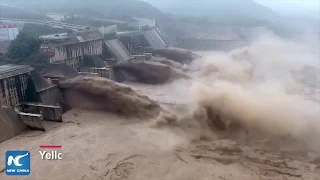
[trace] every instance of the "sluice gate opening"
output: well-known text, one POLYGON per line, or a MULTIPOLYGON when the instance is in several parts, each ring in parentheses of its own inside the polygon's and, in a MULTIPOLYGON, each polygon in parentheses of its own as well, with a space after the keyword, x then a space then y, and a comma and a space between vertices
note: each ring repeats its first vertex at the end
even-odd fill
POLYGON ((59 106, 46 105, 35 103, 19 103, 19 104, 15 106, 15 110, 20 116, 22 120, 30 129, 46 131, 44 126, 43 121, 47 121, 62 122, 62 116, 63 112, 61 107, 59 106))

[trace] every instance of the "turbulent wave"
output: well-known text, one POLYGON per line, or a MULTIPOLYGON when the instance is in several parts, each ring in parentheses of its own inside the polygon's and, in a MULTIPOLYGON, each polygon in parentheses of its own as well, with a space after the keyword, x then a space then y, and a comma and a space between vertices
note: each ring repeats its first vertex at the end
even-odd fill
POLYGON ((276 37, 268 36, 255 40, 249 46, 226 53, 215 52, 205 56, 200 61, 200 72, 195 74, 189 94, 190 102, 191 107, 204 109, 205 116, 209 122, 211 121, 221 129, 226 129, 233 124, 239 124, 244 127, 249 131, 258 131, 265 134, 280 136, 288 136, 305 140, 316 140, 320 133, 320 112, 319 95, 320 91, 318 82, 319 74, 317 60, 319 54, 313 54, 301 45, 294 43, 288 43, 283 41, 276 37), (314 70, 311 76, 310 71, 306 71, 306 66, 314 70), (300 80, 304 78, 314 83, 306 83, 300 80))
POLYGON ((100 110, 104 111, 111 112, 121 115, 135 117, 141 117, 145 118, 155 116, 159 113, 161 109, 159 105, 154 101, 150 99, 146 96, 141 95, 137 93, 129 87, 125 85, 114 82, 105 78, 93 77, 75 77, 77 78, 70 79, 60 83, 60 87, 64 96, 66 104, 69 108, 76 108, 92 110, 100 110))
MULTIPOLYGON (((320 135, 320 123, 319 88, 319 68, 317 61, 319 54, 311 53, 312 49, 307 48, 303 45, 285 42, 274 36, 265 36, 252 42, 249 46, 229 52, 213 52, 203 55, 201 59, 196 59, 187 67, 198 71, 188 71, 190 78, 182 80, 176 80, 168 85, 164 84, 162 88, 176 88, 165 92, 180 93, 171 97, 172 102, 180 102, 178 98, 189 99, 184 112, 164 111, 157 103, 144 96, 140 95, 128 87, 112 81, 98 78, 80 78, 62 83, 61 87, 68 102, 71 107, 104 110, 126 115, 144 117, 151 116, 155 119, 151 122, 152 127, 161 128, 170 128, 192 138, 210 138, 214 133, 223 132, 230 132, 240 129, 244 130, 249 137, 251 133, 257 133, 266 137, 289 137, 313 144, 320 135), (80 97, 90 97, 84 99, 80 97)), ((143 68, 137 65, 136 69, 143 68)))
POLYGON ((213 128, 215 132, 230 132, 235 130, 235 128, 241 128, 247 132, 248 136, 252 132, 257 133, 265 137, 288 137, 303 141, 309 144, 316 143, 317 139, 320 135, 320 111, 319 98, 320 92, 318 80, 319 74, 317 60, 319 54, 313 54, 303 45, 290 42, 286 42, 274 36, 265 36, 252 42, 249 46, 226 53, 220 52, 212 52, 202 56, 204 58, 195 61, 190 67, 191 68, 200 70, 192 74, 191 83, 182 83, 179 81, 174 82, 176 87, 183 93, 187 88, 189 91, 188 95, 189 101, 188 105, 189 113, 182 115, 175 121, 170 120, 167 122, 163 118, 157 119, 156 124, 161 127, 165 124, 184 127, 184 129, 202 129, 200 133, 213 128), (306 66, 314 70, 311 76, 310 71, 306 71, 306 66), (307 79, 313 83, 306 83, 301 79, 307 79))

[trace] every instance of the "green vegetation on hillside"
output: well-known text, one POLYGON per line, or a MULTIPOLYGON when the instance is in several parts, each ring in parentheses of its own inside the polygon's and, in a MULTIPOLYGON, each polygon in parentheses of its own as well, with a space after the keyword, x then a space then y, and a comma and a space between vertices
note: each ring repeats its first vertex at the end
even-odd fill
POLYGON ((23 32, 21 32, 17 37, 16 39, 12 41, 8 49, 6 56, 12 59, 23 58, 27 57, 34 54, 38 53, 39 47, 43 42, 39 37, 34 34, 23 32))
POLYGON ((46 65, 47 63, 47 57, 41 56, 38 53, 40 44, 45 43, 51 43, 53 42, 43 40, 38 37, 35 33, 27 32, 21 32, 14 41, 13 40, 10 46, 9 46, 7 54, 4 55, 6 56, 0 56, 0 65, 11 64, 29 65, 35 68, 40 68, 46 65))

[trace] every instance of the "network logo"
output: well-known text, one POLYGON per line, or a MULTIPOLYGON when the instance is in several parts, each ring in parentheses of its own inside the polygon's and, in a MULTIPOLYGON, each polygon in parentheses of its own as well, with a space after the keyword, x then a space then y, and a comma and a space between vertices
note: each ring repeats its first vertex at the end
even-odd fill
POLYGON ((6 170, 5 170, 7 175, 13 175, 11 176, 18 175, 29 175, 30 173, 30 152, 28 151, 7 151, 6 154, 6 170))

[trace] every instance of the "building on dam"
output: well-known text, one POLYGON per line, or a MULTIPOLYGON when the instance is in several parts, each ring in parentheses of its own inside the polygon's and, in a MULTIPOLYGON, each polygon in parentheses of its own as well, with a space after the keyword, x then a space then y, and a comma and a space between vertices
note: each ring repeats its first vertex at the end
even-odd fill
POLYGON ((117 33, 119 38, 122 43, 131 54, 136 55, 142 54, 146 52, 148 52, 152 49, 163 48, 169 46, 170 44, 166 35, 166 34, 157 27, 155 27, 145 26, 137 30, 129 31, 122 31, 117 33))
POLYGON ((0 100, 1 108, 4 107, 11 107, 16 105, 24 101, 25 99, 25 91, 26 93, 28 83, 29 75, 32 70, 33 69, 29 66, 23 65, 14 65, 10 64, 6 65, 0 66, 0 100))
POLYGON ((119 40, 117 37, 112 35, 114 33, 109 33, 106 31, 101 33, 99 29, 91 29, 89 28, 87 29, 73 32, 58 34, 42 36, 39 38, 47 40, 48 43, 40 45, 39 55, 48 56, 48 62, 54 64, 67 64, 75 69, 79 70, 83 64, 84 58, 86 56, 93 56, 98 57, 103 61, 125 61, 133 58, 131 55, 119 40))
POLYGON ((34 129, 45 130, 42 120, 55 121, 62 122, 62 109, 57 103, 59 99, 59 90, 56 85, 52 84, 38 74, 34 74, 33 68, 27 65, 20 65, 9 64, 0 66, 0 102, 1 106, 0 111, 0 142, 14 136, 24 130, 28 127, 34 129))

